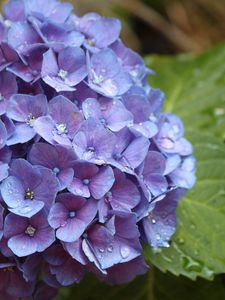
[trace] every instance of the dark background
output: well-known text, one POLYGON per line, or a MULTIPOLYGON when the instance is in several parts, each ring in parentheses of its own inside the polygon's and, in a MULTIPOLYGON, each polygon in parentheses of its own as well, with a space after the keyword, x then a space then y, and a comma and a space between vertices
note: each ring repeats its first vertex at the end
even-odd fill
POLYGON ((213 45, 225 39, 225 0, 73 0, 75 11, 78 15, 91 11, 96 11, 107 16, 116 16, 123 20, 123 24, 122 37, 126 44, 135 50, 142 54, 156 53, 163 54, 173 54, 183 52, 201 52, 213 45))

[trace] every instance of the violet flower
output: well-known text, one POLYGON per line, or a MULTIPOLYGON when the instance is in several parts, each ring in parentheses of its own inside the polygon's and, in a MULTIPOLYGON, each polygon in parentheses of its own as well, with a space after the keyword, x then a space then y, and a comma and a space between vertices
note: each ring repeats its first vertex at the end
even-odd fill
POLYGON ((52 87, 58 92, 63 91, 71 91, 75 90, 75 86, 83 80, 87 75, 87 70, 85 62, 85 56, 84 52, 81 48, 77 47, 67 47, 59 52, 58 57, 56 55, 51 49, 47 51, 44 55, 42 69, 42 77, 45 82, 52 87))
POLYGON ((5 300, 30 299, 52 299, 60 287, 80 282, 86 272, 92 272, 101 280, 111 284, 127 283, 137 276, 148 271, 142 255, 142 240, 152 247, 169 247, 171 238, 176 228, 176 208, 184 193, 193 187, 195 182, 196 163, 191 145, 184 135, 184 127, 179 117, 170 113, 163 113, 164 93, 151 87, 148 82, 148 75, 154 73, 145 66, 144 61, 139 55, 124 45, 120 38, 121 24, 117 19, 103 17, 96 13, 88 13, 83 16, 72 14, 72 5, 58 0, 10 0, 4 6, 0 24, 0 251, 0 298, 5 300))
POLYGON ((60 240, 67 242, 73 242, 77 240, 83 233, 87 227, 89 223, 93 220, 96 214, 97 210, 96 203, 91 199, 87 199, 77 196, 75 196, 69 193, 64 193, 57 196, 56 202, 51 208, 48 218, 48 222, 52 228, 56 229, 56 237, 60 240))
POLYGON ((49 115, 38 118, 35 122, 34 126, 34 130, 44 139, 51 144, 55 144, 57 143, 70 146, 75 134, 81 125, 83 118, 82 114, 79 111, 76 105, 74 104, 66 98, 62 96, 57 96, 50 101, 48 106, 49 108, 49 115))
POLYGON ((94 163, 101 165, 107 162, 107 161, 112 155, 116 139, 114 135, 110 130, 106 129, 103 125, 92 118, 90 118, 84 122, 79 130, 76 134, 73 141, 73 148, 79 159, 94 163))
POLYGON ((29 153, 29 161, 34 165, 40 165, 52 170, 55 174, 58 180, 60 185, 59 189, 62 190, 69 186, 71 183, 74 175, 74 171, 72 167, 76 158, 74 151, 66 146, 59 145, 55 145, 55 146, 43 143, 38 143, 33 145, 29 153))
POLYGON ((107 97, 114 97, 119 96, 123 94, 128 91, 132 84, 130 75, 125 71, 123 69, 120 64, 116 55, 111 49, 106 49, 94 54, 90 59, 88 55, 88 78, 89 86, 95 91, 107 97))
POLYGON ((71 183, 68 188, 69 191, 75 195, 82 196, 88 198, 91 196, 96 199, 100 199, 109 191, 113 184, 115 180, 112 168, 108 166, 109 167, 102 167, 100 168, 93 164, 86 162, 78 162, 74 164, 74 177, 71 183))
POLYGON ((84 252, 88 259, 96 265, 100 270, 104 270, 113 266, 119 263, 124 263, 129 261, 141 255, 141 246, 139 240, 139 233, 138 229, 136 225, 136 218, 134 214, 118 212, 106 223, 105 225, 95 224, 90 227, 87 232, 87 237, 84 238, 82 246, 84 252))
POLYGON ((18 159, 13 161, 9 172, 10 176, 4 180, 1 186, 1 193, 4 201, 7 205, 9 210, 10 211, 20 216, 31 217, 40 211, 44 207, 48 210, 54 201, 56 194, 58 191, 58 182, 56 178, 54 173, 48 169, 43 167, 34 166, 22 159, 18 159))
POLYGON ((82 103, 82 107, 84 115, 86 119, 90 118, 94 118, 112 131, 115 132, 119 131, 125 127, 128 126, 133 123, 133 116, 124 106, 121 101, 117 100, 112 100, 104 98, 100 98, 98 102, 97 100, 92 98, 88 98, 82 103))
POLYGON ((9 102, 7 111, 7 115, 11 120, 16 121, 15 126, 15 130, 13 134, 7 142, 7 145, 13 145, 19 143, 24 143, 32 139, 36 134, 36 133, 33 127, 36 120, 39 117, 47 114, 48 110, 47 100, 45 96, 43 95, 32 96, 28 95, 17 94, 12 96, 9 102))

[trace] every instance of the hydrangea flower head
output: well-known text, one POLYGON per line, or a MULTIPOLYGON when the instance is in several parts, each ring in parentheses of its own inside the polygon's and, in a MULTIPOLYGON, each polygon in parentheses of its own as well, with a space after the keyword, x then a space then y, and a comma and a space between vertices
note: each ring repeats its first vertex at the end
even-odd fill
POLYGON ((71 5, 57 0, 10 0, 4 7, 1 20, 0 51, 0 230, 0 296, 5 299, 28 297, 35 299, 52 299, 58 288, 80 282, 86 272, 93 272, 101 280, 111 284, 120 284, 128 282, 136 276, 146 272, 148 268, 142 256, 143 243, 148 243, 152 247, 169 247, 169 242, 176 229, 176 209, 180 199, 195 184, 195 160, 192 154, 192 145, 184 136, 184 127, 179 117, 162 111, 164 92, 152 88, 147 82, 146 77, 153 72, 147 68, 139 55, 124 45, 120 39, 121 23, 116 19, 103 17, 92 12, 80 17, 74 14, 71 5))

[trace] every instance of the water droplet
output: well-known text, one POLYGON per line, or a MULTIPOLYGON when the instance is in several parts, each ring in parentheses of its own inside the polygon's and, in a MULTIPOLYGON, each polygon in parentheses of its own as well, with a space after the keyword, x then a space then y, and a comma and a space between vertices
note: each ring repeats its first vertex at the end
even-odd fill
POLYGON ((154 247, 153 249, 152 247, 152 251, 154 254, 158 254, 162 252, 162 248, 158 247, 154 247))
POLYGON ((204 272, 208 277, 213 279, 214 274, 213 270, 212 270, 209 268, 205 266, 203 270, 204 272))
POLYGON ((112 253, 113 249, 113 246, 109 246, 107 249, 108 252, 112 253))
POLYGON ((100 248, 98 249, 100 253, 104 253, 105 250, 102 248, 100 248))
POLYGON ((32 211, 32 207, 31 209, 29 206, 25 206, 21 208, 20 207, 19 212, 23 214, 27 214, 32 211))
POLYGON ((172 259, 165 255, 162 255, 162 257, 166 262, 171 263, 172 261, 172 259))
POLYGON ((163 247, 168 248, 170 247, 170 244, 168 242, 164 242, 163 245, 163 247))
POLYGON ((187 271, 189 272, 194 271, 198 272, 202 271, 203 267, 203 264, 201 262, 190 257, 185 257, 187 256, 183 257, 183 268, 187 271))
POLYGON ((10 188, 8 191, 11 195, 13 192, 10 188))
POLYGON ((63 221, 60 225, 61 227, 65 227, 67 223, 67 221, 63 221))
POLYGON ((179 237, 178 239, 178 243, 181 245, 183 245, 185 241, 184 240, 183 238, 179 237))
POLYGON ((161 240, 161 236, 158 234, 156 234, 156 240, 159 241, 161 240))
POLYGON ((126 259, 129 255, 130 254, 130 250, 129 247, 125 246, 122 246, 120 249, 120 251, 122 258, 126 259))
POLYGON ((156 220, 154 218, 151 220, 152 224, 156 224, 156 220))

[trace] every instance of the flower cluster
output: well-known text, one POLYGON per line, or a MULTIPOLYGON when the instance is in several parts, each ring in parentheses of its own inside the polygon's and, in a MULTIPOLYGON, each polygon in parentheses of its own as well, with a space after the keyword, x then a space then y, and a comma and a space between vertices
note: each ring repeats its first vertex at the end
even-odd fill
POLYGON ((73 14, 71 5, 54 0, 11 0, 5 5, 0 23, 0 200, 0 299, 14 299, 18 297, 34 297, 31 299, 51 299, 59 287, 78 283, 86 272, 93 272, 102 280, 111 284, 125 283, 146 272, 147 267, 142 256, 142 242, 147 242, 152 247, 169 247, 169 241, 176 228, 176 208, 179 200, 187 189, 191 189, 195 181, 195 161, 192 155, 192 146, 183 136, 184 130, 181 120, 171 113, 161 113, 164 97, 162 92, 149 86, 146 78, 153 72, 147 68, 139 55, 124 46, 119 37, 122 24, 115 18, 105 18, 93 12, 80 17, 73 14))

